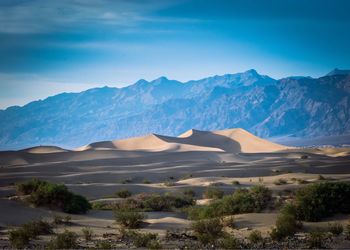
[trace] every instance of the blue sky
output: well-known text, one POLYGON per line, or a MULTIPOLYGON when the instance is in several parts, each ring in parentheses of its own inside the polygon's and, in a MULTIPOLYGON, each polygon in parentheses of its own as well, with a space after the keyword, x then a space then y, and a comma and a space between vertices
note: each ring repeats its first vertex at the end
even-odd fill
POLYGON ((22 105, 31 101, 61 92, 74 92, 97 86, 126 86, 142 78, 149 80, 162 76, 183 81, 202 78, 210 75, 241 72, 253 68, 259 72, 277 78, 294 75, 322 76, 334 68, 350 68, 350 0, 216 0, 211 1, 199 0, 66 0, 55 1, 37 0, 0 0, 0 109, 17 104, 22 105))

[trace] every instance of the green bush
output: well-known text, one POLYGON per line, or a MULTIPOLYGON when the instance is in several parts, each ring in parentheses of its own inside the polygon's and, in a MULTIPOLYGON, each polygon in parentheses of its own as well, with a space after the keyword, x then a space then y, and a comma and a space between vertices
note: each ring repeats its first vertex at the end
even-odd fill
POLYGON ((82 213, 86 213, 90 208, 91 210, 91 204, 87 201, 85 197, 81 196, 82 195, 71 194, 71 196, 67 203, 63 205, 63 211, 67 213, 78 214, 82 213))
POLYGON ((324 244, 326 237, 325 233, 320 231, 313 231, 315 232, 310 232, 307 237, 307 244, 309 248, 314 248, 318 249, 325 248, 324 244))
POLYGON ((260 212, 262 209, 266 208, 268 204, 271 199, 271 191, 267 188, 263 186, 255 186, 249 189, 239 189, 235 191, 232 195, 225 195, 222 199, 214 201, 214 202, 206 206, 196 206, 191 208, 187 210, 188 216, 191 219, 203 219, 217 217, 242 213, 260 212))
POLYGON ((132 194, 129 190, 125 189, 123 189, 121 190, 116 192, 115 195, 120 198, 127 198, 131 196, 132 194))
POLYGON ((30 240, 35 238, 39 235, 44 235, 51 234, 53 233, 52 226, 47 222, 40 220, 36 221, 34 221, 23 224, 20 228, 12 230, 9 233, 9 239, 10 243, 13 248, 23 248, 28 245, 30 240))
POLYGON ((279 179, 274 181, 274 184, 277 185, 283 185, 287 184, 287 180, 282 178, 279 179))
POLYGON ((206 245, 210 243, 215 243, 217 239, 221 237, 223 234, 223 226, 218 218, 212 218, 214 219, 203 220, 199 220, 193 223, 191 227, 194 232, 195 235, 202 244, 206 245))
POLYGON ((57 234, 55 238, 50 241, 47 246, 48 249, 75 249, 79 248, 77 241, 78 237, 78 236, 76 233, 65 230, 63 233, 57 234))
POLYGON ((231 228, 235 228, 235 221, 234 216, 230 216, 226 218, 223 218, 222 220, 223 226, 231 228))
POLYGON ((162 247, 159 241, 160 240, 150 240, 147 245, 147 248, 152 250, 161 249, 162 249, 162 247))
POLYGON ((128 208, 149 211, 170 211, 174 209, 186 207, 191 206, 195 203, 194 198, 188 195, 178 194, 167 194, 163 195, 159 194, 143 194, 132 198, 127 199, 117 204, 117 208, 128 208))
POLYGON ((334 222, 336 223, 329 223, 328 226, 328 231, 332 233, 333 235, 338 236, 343 233, 344 229, 345 228, 341 225, 343 224, 338 223, 334 222))
POLYGON ((350 221, 346 226, 345 232, 345 236, 347 240, 350 240, 350 221))
POLYGON ((183 191, 183 195, 188 196, 193 198, 194 196, 195 198, 196 193, 191 189, 186 189, 183 191))
POLYGON ((135 232, 133 235, 133 242, 135 246, 139 248, 142 247, 149 247, 150 244, 154 244, 154 242, 152 243, 150 242, 155 241, 156 241, 158 237, 157 234, 151 233, 141 233, 135 232))
POLYGON ((93 232, 91 228, 83 228, 82 231, 84 238, 86 241, 91 241, 93 237, 93 232))
POLYGON ((21 249, 26 247, 29 243, 31 238, 30 237, 22 228, 18 229, 17 229, 9 231, 9 239, 11 247, 17 249, 21 249))
POLYGON ((342 182, 321 182, 317 183, 311 184, 300 189, 296 192, 295 202, 297 210, 297 215, 299 219, 309 221, 317 221, 323 218, 328 217, 334 214, 339 213, 350 213, 350 183, 342 182))
POLYGON ((203 198, 210 199, 219 199, 223 197, 224 193, 221 189, 214 187, 209 187, 204 191, 203 196, 203 198))
POLYGON ((96 246, 95 244, 96 249, 115 249, 115 248, 111 243, 106 240, 99 240, 98 242, 97 240, 96 246))
POLYGON ((280 240, 288 236, 293 236, 300 227, 300 223, 297 221, 296 216, 296 210, 294 206, 290 204, 286 204, 285 206, 280 212, 277 218, 276 224, 275 226, 270 233, 270 237, 274 240, 280 240))
POLYGON ((91 208, 89 202, 83 197, 79 195, 74 194, 69 191, 65 185, 56 184, 38 180, 39 179, 35 179, 22 183, 17 184, 16 187, 17 193, 20 195, 24 194, 29 195, 28 202, 36 206, 43 206, 48 207, 54 209, 60 209, 68 213, 84 213, 91 208))
POLYGON ((253 230, 249 235, 248 237, 248 241, 252 244, 257 244, 263 241, 263 238, 261 232, 257 230, 253 230))
POLYGON ((238 239, 233 236, 227 235, 224 236, 224 237, 219 240, 218 244, 220 248, 225 249, 240 249, 240 243, 238 239))
POLYGON ((142 223, 142 222, 145 217, 146 216, 142 213, 131 209, 126 209, 118 208, 120 209, 115 209, 114 212, 115 219, 117 223, 126 228, 135 228, 139 227, 142 223))

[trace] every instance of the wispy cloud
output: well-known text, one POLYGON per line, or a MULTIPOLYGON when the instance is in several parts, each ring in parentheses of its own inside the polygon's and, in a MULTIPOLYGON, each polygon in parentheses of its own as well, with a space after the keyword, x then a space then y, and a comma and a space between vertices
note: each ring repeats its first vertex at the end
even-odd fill
POLYGON ((0 32, 5 33, 42 33, 60 31, 67 29, 72 29, 90 25, 112 25, 120 27, 127 27, 134 26, 141 22, 193 22, 194 20, 187 18, 178 18, 156 17, 151 14, 156 11, 174 4, 176 2, 167 0, 160 1, 150 0, 152 1, 106 0, 72 0, 49 1, 43 0, 34 0, 32 1, 5 1, 0 3, 0 32))

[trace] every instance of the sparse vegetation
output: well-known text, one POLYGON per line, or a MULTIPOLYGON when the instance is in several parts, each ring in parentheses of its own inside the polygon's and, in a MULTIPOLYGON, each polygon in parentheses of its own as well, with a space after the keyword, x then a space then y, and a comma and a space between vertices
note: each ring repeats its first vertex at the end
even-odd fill
POLYGON ((129 190, 125 189, 122 189, 118 191, 114 194, 118 197, 121 198, 127 198, 131 196, 132 194, 129 190))
POLYGON ((232 185, 240 185, 240 182, 236 180, 234 180, 233 182, 232 180, 232 185))
POLYGON ((89 203, 84 197, 70 192, 65 185, 60 184, 56 184, 43 181, 35 179, 22 183, 17 184, 16 188, 18 195, 30 195, 27 199, 28 202, 36 206, 43 206, 48 207, 52 209, 60 209, 67 213, 84 213, 88 211, 91 207, 89 203))
POLYGON ((239 240, 232 235, 226 235, 220 239, 218 244, 220 248, 225 249, 237 249, 241 248, 239 240))
POLYGON ((183 192, 184 195, 190 197, 195 197, 196 194, 195 191, 194 191, 191 189, 185 189, 183 192))
POLYGON ((9 235, 9 239, 10 243, 13 248, 22 248, 26 247, 31 239, 35 239, 38 235, 44 235, 51 234, 53 233, 52 228, 52 226, 47 222, 40 220, 36 221, 34 221, 23 224, 20 228, 16 229, 10 230, 9 235))
POLYGON ((287 184, 287 180, 282 178, 279 179, 274 181, 274 184, 277 185, 283 185, 287 184))
POLYGON ((153 247, 156 245, 154 241, 157 241, 158 236, 156 235, 158 234, 150 233, 141 233, 135 232, 133 235, 133 241, 135 246, 139 248, 141 247, 145 247, 150 248, 150 246, 154 246, 153 247))
POLYGON ((48 243, 47 248, 50 249, 75 249, 79 248, 77 241, 78 237, 78 236, 76 233, 65 230, 63 233, 57 234, 55 238, 54 238, 48 243))
POLYGON ((302 220, 311 221, 317 221, 321 219, 332 215, 338 213, 350 213, 350 183, 342 182, 321 182, 317 183, 311 184, 300 189, 296 192, 295 202, 297 213, 298 218, 302 220))
POLYGON ((91 241, 93 237, 93 233, 92 229, 87 227, 88 228, 83 228, 82 231, 83 236, 86 241, 91 241))
POLYGON ((223 226, 231 228, 235 228, 235 221, 234 216, 229 216, 227 217, 222 219, 223 226))
POLYGON ((204 219, 218 217, 226 215, 230 215, 242 213, 259 212, 266 207, 271 199, 271 192, 268 188, 258 185, 260 186, 255 186, 249 189, 239 189, 235 191, 232 195, 226 195, 221 199, 214 202, 206 206, 196 206, 188 209, 188 215, 190 219, 204 219))
POLYGON ((142 194, 129 198, 124 201, 117 204, 117 208, 129 208, 147 211, 171 211, 175 209, 191 206, 194 204, 194 200, 192 196, 188 195, 173 193, 168 193, 163 195, 159 194, 142 194))
POLYGON ((115 209, 114 212, 115 219, 117 223, 126 228, 138 228, 141 224, 142 223, 145 216, 144 214, 138 211, 132 209, 124 208, 118 208, 120 209, 115 209))
POLYGON ((325 248, 324 243, 326 236, 324 232, 320 231, 312 231, 314 232, 310 232, 307 237, 307 244, 309 248, 314 248, 318 249, 325 248))
POLYGON ((345 238, 348 240, 350 240, 350 220, 346 226, 345 231, 345 238))
POLYGON ((258 244, 263 241, 263 238, 261 232, 257 230, 253 230, 249 235, 248 237, 248 241, 252 244, 258 244))
POLYGON ((98 242, 97 240, 96 246, 95 244, 96 249, 115 249, 115 248, 109 241, 105 240, 99 240, 98 242))
POLYGON ((333 223, 329 223, 328 226, 328 231, 332 233, 333 235, 338 236, 343 233, 344 229, 344 227, 339 223, 335 222, 333 223))
POLYGON ((30 237, 23 229, 15 229, 9 231, 9 239, 11 247, 17 249, 21 249, 26 247, 29 243, 31 238, 30 237))
POLYGON ((149 179, 144 179, 146 180, 143 180, 143 184, 151 184, 151 181, 147 180, 149 179))
POLYGON ((202 244, 206 245, 210 243, 215 243, 215 241, 223 235, 223 226, 218 218, 212 218, 214 219, 201 220, 197 221, 192 224, 192 229, 198 239, 202 244))
POLYGON ((221 189, 211 186, 212 187, 209 187, 205 190, 203 194, 203 198, 210 199, 219 199, 223 197, 224 193, 221 189))
POLYGON ((306 180, 304 179, 299 179, 301 178, 297 179, 297 183, 300 185, 306 184, 310 183, 306 180))
POLYGON ((270 233, 270 237, 274 240, 281 240, 286 237, 294 235, 297 230, 301 226, 300 222, 297 221, 296 216, 296 208, 291 204, 286 204, 281 210, 277 218, 276 224, 275 226, 270 233))

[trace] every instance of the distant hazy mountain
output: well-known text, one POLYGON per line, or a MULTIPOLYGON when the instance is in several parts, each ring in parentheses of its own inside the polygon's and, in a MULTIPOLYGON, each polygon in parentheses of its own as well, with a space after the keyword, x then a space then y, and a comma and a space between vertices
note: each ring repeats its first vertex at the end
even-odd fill
POLYGON ((350 74, 343 70, 335 70, 323 77, 316 79, 308 77, 291 77, 278 80, 258 74, 254 69, 242 73, 217 76, 184 83, 162 77, 150 82, 141 80, 130 86, 123 88, 111 88, 107 87, 91 89, 78 93, 64 93, 39 101, 32 102, 22 107, 14 106, 0 112, 0 149, 12 149, 40 145, 54 144, 69 147, 76 147, 96 141, 124 138, 151 133, 156 133, 174 136, 192 128, 203 130, 214 130, 238 127, 243 128, 259 136, 266 137, 291 135, 301 137, 314 137, 350 134, 350 74))

